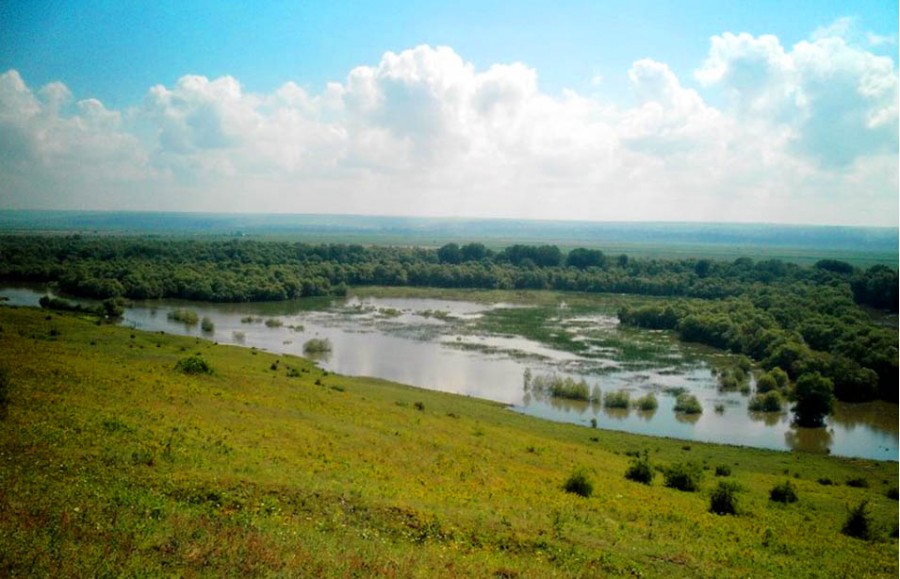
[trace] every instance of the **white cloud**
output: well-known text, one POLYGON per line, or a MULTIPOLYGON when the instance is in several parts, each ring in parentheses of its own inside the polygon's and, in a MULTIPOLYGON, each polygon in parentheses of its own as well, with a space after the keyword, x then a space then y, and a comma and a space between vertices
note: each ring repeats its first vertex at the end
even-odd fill
POLYGON ((269 94, 248 93, 234 77, 183 76, 174 86, 152 86, 142 106, 122 111, 109 110, 96 99, 76 100, 61 82, 32 91, 14 70, 0 76, 0 204, 10 207, 41 207, 320 212, 595 219, 713 220, 897 224, 897 75, 895 63, 846 41, 849 24, 818 31, 812 39, 785 50, 776 37, 726 33, 712 38, 709 55, 695 74, 702 90, 687 88, 665 63, 649 59, 636 61, 627 73, 635 99, 633 106, 613 106, 599 94, 550 96, 539 89, 539 72, 521 63, 496 64, 480 72, 450 48, 422 46, 384 55, 376 65, 357 67, 316 95, 290 81, 269 94), (724 90, 728 106, 721 111, 704 100, 703 90, 724 90))

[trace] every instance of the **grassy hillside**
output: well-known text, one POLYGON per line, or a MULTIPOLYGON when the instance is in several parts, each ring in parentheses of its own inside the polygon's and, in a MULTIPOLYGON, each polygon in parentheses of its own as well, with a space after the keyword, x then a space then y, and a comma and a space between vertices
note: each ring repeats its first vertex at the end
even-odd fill
POLYGON ((243 576, 540 577, 563 576, 897 576, 897 464, 745 449, 644 437, 547 422, 520 416, 496 404, 368 379, 328 375, 305 360, 185 338, 137 332, 69 315, 0 307, 0 360, 8 400, 0 409, 0 576, 128 576, 132 575, 243 576), (649 487, 623 478, 634 453, 647 450, 651 464, 662 467, 693 460, 705 473, 699 493, 666 488, 659 473, 649 487), (840 533, 850 508, 867 499, 875 538, 866 542, 840 533), (710 493, 722 479, 739 484, 737 516, 710 514, 710 493), (567 477, 582 468, 594 486, 589 499, 562 491, 567 477), (795 487, 800 501, 787 505, 769 501, 770 488, 787 480, 795 487), (214 373, 187 374, 175 368, 180 360, 199 354, 214 373), (729 477, 715 477, 716 468, 732 471, 729 477))

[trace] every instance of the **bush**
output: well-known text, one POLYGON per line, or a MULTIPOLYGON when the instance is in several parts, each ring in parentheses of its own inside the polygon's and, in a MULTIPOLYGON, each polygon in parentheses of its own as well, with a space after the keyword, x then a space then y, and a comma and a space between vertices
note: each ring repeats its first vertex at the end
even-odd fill
POLYGON ((797 502, 798 498, 794 487, 790 481, 786 481, 782 484, 779 484, 773 487, 770 491, 770 500, 774 502, 786 503, 792 503, 797 502))
POLYGON ((689 462, 687 463, 679 463, 670 467, 664 471, 665 486, 671 488, 687 492, 694 492, 699 490, 702 479, 702 470, 698 465, 689 462))
POLYGON ((658 406, 658 402, 656 398, 652 393, 648 393, 648 394, 640 398, 635 401, 635 405, 639 410, 644 411, 651 411, 656 410, 658 406))
POLYGON ((593 484, 584 469, 578 469, 569 476, 563 487, 564 491, 568 493, 572 493, 586 498, 591 496, 593 491, 593 484))
POLYGON ((872 539, 871 518, 867 510, 867 505, 868 501, 863 500, 857 507, 851 509, 845 522, 841 530, 842 533, 848 536, 864 540, 872 539))
POLYGON ((867 480, 861 477, 847 479, 846 484, 848 486, 858 488, 868 488, 869 484, 867 480))
POLYGON ((641 456, 634 458, 626 471, 625 476, 626 479, 648 485, 652 483, 655 473, 649 461, 648 455, 646 452, 641 456))
POLYGON ((623 390, 620 390, 616 392, 609 392, 603 395, 603 406, 606 408, 613 408, 628 409, 630 401, 630 396, 628 392, 623 390))
POLYGON ((796 421, 800 426, 813 427, 819 427, 824 426, 825 417, 832 413, 834 404, 833 385, 832 381, 817 372, 803 374, 799 377, 794 388, 794 394, 795 404, 793 410, 796 421))
POLYGON ((687 414, 698 414, 702 413, 702 407, 698 400, 695 396, 685 393, 679 395, 676 400, 676 403, 674 407, 675 412, 679 412, 687 414))
POLYGON ((326 338, 325 339, 313 338, 306 342, 303 347, 304 353, 309 354, 316 354, 329 352, 333 349, 330 340, 326 338))
POLYGON ((749 410, 755 412, 780 412, 782 409, 782 399, 777 390, 771 390, 763 394, 757 394, 751 399, 748 405, 749 410))
POLYGON ((189 375, 206 374, 212 374, 213 372, 211 367, 206 360, 198 354, 179 360, 176 364, 176 370, 189 375))
POLYGON ((727 465, 720 465, 715 468, 715 476, 720 477, 726 477, 730 476, 732 472, 730 467, 727 465))
POLYGON ((900 492, 898 492, 898 487, 891 487, 885 492, 886 497, 892 500, 897 501, 900 496, 900 492))
POLYGON ((283 325, 283 321, 279 319, 275 318, 270 318, 265 321, 265 325, 268 327, 273 328, 282 327, 283 325))
POLYGON ((199 320, 198 314, 191 310, 181 308, 170 311, 167 315, 167 318, 174 321, 181 322, 187 325, 196 325, 199 320))
POLYGON ((728 514, 733 515, 737 514, 737 510, 738 498, 737 494, 740 490, 740 486, 735 483, 727 481, 720 481, 717 486, 713 491, 710 498, 710 506, 709 511, 719 515, 724 515, 728 514))
POLYGON ((203 317, 201 321, 201 328, 203 332, 210 333, 214 332, 214 324, 209 317, 203 317))

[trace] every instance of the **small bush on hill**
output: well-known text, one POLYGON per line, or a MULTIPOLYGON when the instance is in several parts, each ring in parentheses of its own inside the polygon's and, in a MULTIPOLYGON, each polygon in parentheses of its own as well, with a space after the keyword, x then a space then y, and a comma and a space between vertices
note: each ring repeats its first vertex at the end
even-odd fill
POLYGON ((737 494, 740 490, 740 486, 734 482, 726 481, 720 481, 717 486, 713 491, 710 498, 710 506, 709 511, 718 515, 737 514, 737 510, 738 498, 737 494))
POLYGON ((730 476, 732 472, 730 467, 727 465, 718 465, 715 469, 715 476, 720 477, 726 477, 730 476))
POLYGON ((695 463, 687 462, 689 463, 679 463, 667 468, 664 472, 665 486, 671 488, 687 492, 694 492, 699 490, 702 479, 702 469, 695 463))
POLYGON ((199 354, 196 354, 180 360, 176 363, 176 370, 189 375, 206 374, 212 374, 213 370, 206 360, 202 358, 199 354))
POLYGON ((779 484, 773 487, 770 491, 770 500, 774 502, 786 503, 792 503, 798 500, 794 486, 792 485, 790 481, 786 481, 782 484, 779 484))
POLYGON ((584 469, 578 469, 569 476, 564 485, 563 488, 567 493, 572 493, 586 498, 591 496, 593 491, 593 484, 584 469))
POLYGON ((847 479, 846 484, 848 486, 858 488, 868 488, 869 484, 867 480, 861 477, 847 479))
POLYGON ((864 540, 868 540, 872 538, 873 534, 872 532, 871 517, 867 510, 868 501, 864 500, 849 512, 848 516, 842 528, 842 533, 848 536, 864 540))
POLYGON ((648 485, 652 483, 655 473, 650 463, 646 450, 643 455, 634 458, 626 471, 625 476, 626 479, 648 485))

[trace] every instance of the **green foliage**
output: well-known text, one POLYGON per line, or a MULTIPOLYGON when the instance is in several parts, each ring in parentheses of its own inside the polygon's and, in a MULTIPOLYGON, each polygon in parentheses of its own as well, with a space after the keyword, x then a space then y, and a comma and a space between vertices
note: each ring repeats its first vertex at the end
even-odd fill
POLYGON ((304 343, 303 350, 305 354, 321 354, 331 352, 332 348, 332 345, 329 339, 325 338, 312 338, 304 343))
POLYGON ((215 327, 213 322, 208 316, 204 316, 201 321, 201 330, 206 333, 210 333, 214 332, 215 327))
POLYGON ((593 483, 584 468, 575 470, 568 478, 563 485, 563 490, 568 493, 576 494, 582 497, 589 498, 593 492, 593 483))
POLYGON ((701 467, 695 463, 691 462, 673 464, 664 470, 664 483, 666 487, 672 488, 687 492, 695 492, 699 490, 703 477, 703 472, 701 467))
POLYGON ((757 394, 749 401, 748 406, 749 410, 756 412, 782 412, 782 398, 777 390, 767 391, 765 394, 757 394))
POLYGON ((196 325, 199 321, 199 317, 197 313, 191 310, 183 308, 179 308, 171 311, 167 314, 167 318, 171 320, 183 323, 187 325, 196 325))
POLYGON ((762 394, 779 389, 779 385, 774 376, 770 373, 764 373, 757 378, 756 385, 757 394, 762 394))
POLYGON ((283 326, 283 320, 276 318, 268 318, 265 322, 265 326, 272 328, 278 328, 283 326))
POLYGON ((769 499, 774 502, 787 503, 792 503, 797 502, 798 499, 795 488, 789 480, 783 483, 776 485, 770 490, 769 499))
POLYGON ((603 395, 603 406, 606 408, 611 408, 628 409, 630 402, 630 395, 628 391, 622 390, 614 392, 608 392, 603 395))
POLYGON ((212 374, 213 370, 207 361, 200 354, 196 354, 185 358, 179 359, 175 366, 176 370, 188 375, 212 374))
POLYGON ((831 414, 834 405, 833 386, 832 382, 817 372, 802 374, 795 383, 793 394, 795 403, 792 409, 797 423, 803 426, 818 427, 823 425, 825 417, 831 414))
POLYGON ((674 407, 674 411, 677 412, 687 414, 699 414, 703 411, 702 406, 696 396, 686 393, 678 395, 674 407))
POLYGON ((717 485, 711 494, 709 511, 718 515, 735 515, 738 511, 738 493, 741 489, 739 484, 729 481, 719 481, 717 485))
POLYGON ((526 389, 540 395, 548 395, 555 398, 586 401, 599 400, 599 390, 592 390, 584 379, 577 381, 570 377, 563 377, 553 374, 542 374, 534 376, 525 376, 530 378, 526 383, 526 389))
POLYGON ((657 399, 653 393, 649 393, 637 399, 636 399, 634 403, 635 407, 642 411, 648 412, 656 410, 658 407, 658 403, 657 399))
POLYGON ((867 479, 863 477, 855 477, 847 480, 846 483, 847 486, 857 488, 868 488, 869 484, 867 479))
POLYGON ((718 465, 715 469, 715 476, 720 477, 726 477, 731 476, 732 472, 731 468, 727 465, 718 465))
POLYGON ((855 507, 850 510, 841 531, 845 535, 859 539, 865 540, 869 540, 873 538, 873 533, 871 516, 867 509, 868 505, 868 501, 864 500, 855 507))
POLYGON ((656 473, 653 469, 650 463, 648 454, 646 451, 641 455, 634 458, 625 472, 625 478, 637 482, 647 485, 650 485, 656 473))

